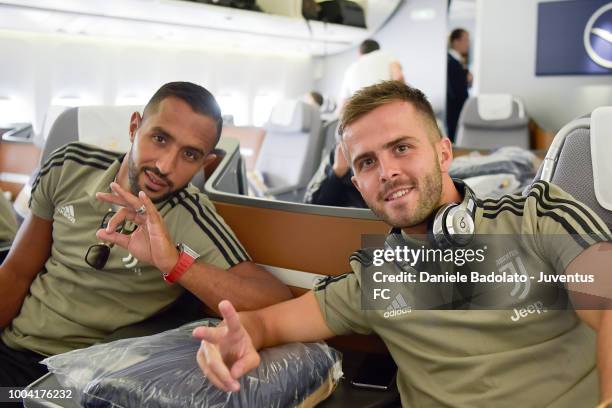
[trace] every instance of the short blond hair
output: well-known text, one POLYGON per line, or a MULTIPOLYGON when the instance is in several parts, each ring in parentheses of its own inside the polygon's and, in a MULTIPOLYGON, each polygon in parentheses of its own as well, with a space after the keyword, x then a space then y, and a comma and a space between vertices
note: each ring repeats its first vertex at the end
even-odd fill
POLYGON ((361 89, 349 98, 342 111, 338 132, 342 139, 343 134, 347 126, 348 126, 363 116, 381 106, 398 101, 402 101, 410 103, 421 115, 432 131, 428 133, 432 142, 440 140, 442 137, 432 108, 424 93, 417 89, 411 87, 400 81, 385 81, 361 89))

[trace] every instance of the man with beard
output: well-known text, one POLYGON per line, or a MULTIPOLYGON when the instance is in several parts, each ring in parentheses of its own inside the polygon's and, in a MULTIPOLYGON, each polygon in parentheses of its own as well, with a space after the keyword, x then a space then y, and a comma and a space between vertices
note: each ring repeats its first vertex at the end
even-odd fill
MULTIPOLYGON (((133 112, 129 126, 131 146, 127 154, 119 154, 80 143, 71 143, 55 151, 42 167, 33 185, 30 204, 31 214, 25 221, 5 261, 0 268, 0 326, 3 330, 0 343, 0 386, 25 386, 46 372, 46 368, 38 363, 43 357, 89 346, 102 340, 120 328, 144 321, 167 310, 187 289, 214 311, 220 300, 230 298, 241 309, 252 309, 290 298, 290 292, 281 282, 253 263, 230 229, 216 212, 208 198, 188 183, 196 173, 216 157, 211 153, 219 139, 222 127, 221 112, 212 94, 201 86, 186 82, 174 82, 163 85, 148 102, 142 115, 133 112), (151 199, 154 211, 169 227, 150 239, 153 243, 162 236, 173 244, 152 254, 147 242, 124 249, 99 240, 95 235, 101 226, 105 227, 116 212, 125 212, 119 206, 99 199, 99 194, 110 193, 114 191, 139 193, 151 199)), ((129 221, 116 228, 124 238, 141 236, 144 232, 129 221)))
MULTIPOLYGON (((611 294, 608 276, 612 250, 610 231, 594 213, 554 185, 544 182, 535 182, 527 196, 506 196, 501 199, 479 200, 463 182, 449 178, 448 170, 453 158, 450 141, 440 136, 431 106, 422 93, 399 82, 389 81, 362 89, 349 100, 342 115, 340 129, 344 152, 354 172, 353 182, 370 208, 393 228, 391 236, 399 236, 406 242, 414 240, 414 234, 428 234, 440 247, 444 242, 435 230, 442 214, 450 215, 453 228, 461 230, 472 221, 475 240, 495 234, 523 237, 515 248, 489 245, 480 270, 498 271, 498 260, 521 262, 527 271, 542 271, 549 276, 570 275, 579 272, 592 274, 597 284, 570 288, 574 294, 593 295, 588 306, 597 310, 547 309, 540 300, 557 294, 558 287, 534 285, 524 299, 506 295, 503 303, 484 305, 473 295, 457 299, 469 304, 438 304, 438 308, 414 308, 419 291, 399 299, 392 293, 383 308, 374 309, 361 302, 372 297, 364 284, 377 273, 375 254, 366 247, 350 257, 351 273, 325 280, 299 298, 252 312, 236 313, 230 302, 224 301, 218 306, 225 322, 219 328, 195 328, 193 335, 203 340, 197 355, 197 361, 208 380, 225 391, 240 390, 239 378, 259 364, 260 358, 256 350, 288 342, 320 340, 347 333, 378 334, 386 344, 398 367, 397 383, 404 407, 482 407, 551 406, 558 407, 595 406, 598 401, 612 401, 612 313, 609 309, 611 294), (562 245, 550 236, 563 236, 562 245)), ((409 290, 416 285, 407 280, 393 286, 394 291, 409 290)), ((385 266, 396 272, 396 263, 390 262, 385 266)), ((455 247, 461 244, 458 236, 453 236, 455 247)))

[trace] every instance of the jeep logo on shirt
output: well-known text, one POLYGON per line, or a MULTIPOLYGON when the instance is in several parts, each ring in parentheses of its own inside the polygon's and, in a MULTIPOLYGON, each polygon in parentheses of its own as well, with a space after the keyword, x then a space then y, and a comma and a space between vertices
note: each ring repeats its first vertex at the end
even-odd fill
POLYGON ((549 310, 546 309, 541 301, 537 301, 525 307, 519 309, 515 308, 513 309, 514 315, 510 317, 512 321, 516 322, 521 319, 533 314, 540 314, 545 313, 549 310))

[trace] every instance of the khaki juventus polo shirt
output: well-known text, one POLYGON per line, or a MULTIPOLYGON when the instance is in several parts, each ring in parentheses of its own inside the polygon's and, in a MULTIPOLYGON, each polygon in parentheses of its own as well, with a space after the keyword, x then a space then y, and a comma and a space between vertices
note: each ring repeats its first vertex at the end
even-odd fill
MULTIPOLYGON (((95 197, 97 191, 110 191, 109 186, 118 172, 123 155, 79 143, 71 143, 57 150, 43 166, 33 185, 30 207, 33 215, 53 221, 53 242, 51 254, 43 269, 33 281, 19 313, 2 334, 2 340, 11 347, 18 349, 28 349, 44 355, 52 355, 94 344, 121 327, 142 321, 168 307, 184 291, 180 285, 168 285, 164 281, 159 270, 138 260, 125 250, 117 246, 112 248, 108 262, 102 270, 92 269, 83 259, 89 246, 98 243, 95 234, 104 216, 110 209, 109 204, 98 201, 95 197)), ((173 240, 186 244, 202 256, 196 261, 227 269, 250 258, 206 196, 190 185, 178 191, 165 201, 157 205, 173 240)))
MULTIPOLYGON (((381 268, 373 266, 372 252, 367 250, 358 251, 351 258, 352 273, 329 279, 315 288, 315 295, 327 324, 335 334, 360 333, 376 333, 383 339, 399 367, 397 383, 404 407, 582 407, 595 406, 598 400, 595 333, 581 321, 571 307, 546 307, 546 301, 557 296, 558 286, 536 283, 541 273, 549 278, 561 275, 570 262, 585 249, 598 242, 611 241, 609 230, 596 214, 556 186, 545 182, 536 182, 526 196, 505 196, 499 199, 476 200, 475 218, 476 240, 490 237, 484 261, 469 268, 497 276, 513 270, 528 276, 527 282, 491 285, 488 292, 472 288, 477 295, 496 294, 494 299, 490 296, 474 296, 472 310, 419 310, 413 306, 420 292, 414 291, 415 284, 405 283, 396 284, 385 309, 367 311, 362 302, 363 283, 381 268), (494 238, 507 238, 502 245, 494 245, 494 238)), ((447 283, 427 287, 449 289, 447 283)))

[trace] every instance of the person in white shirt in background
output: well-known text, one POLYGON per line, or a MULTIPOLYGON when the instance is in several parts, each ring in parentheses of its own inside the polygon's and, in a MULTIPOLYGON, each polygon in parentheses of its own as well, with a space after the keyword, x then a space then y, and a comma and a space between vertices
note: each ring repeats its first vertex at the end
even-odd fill
POLYGON ((380 49, 379 43, 370 39, 366 39, 361 44, 359 50, 359 56, 358 60, 351 64, 345 73, 341 89, 340 98, 341 104, 338 106, 342 109, 344 102, 358 90, 364 87, 372 85, 382 81, 393 80, 404 81, 404 77, 401 65, 396 58, 389 53, 380 49))
MULTIPOLYGON (((366 39, 360 44, 359 51, 359 58, 349 66, 345 73, 341 89, 337 114, 340 115, 345 103, 354 93, 362 88, 384 81, 393 80, 405 82, 402 67, 398 60, 389 53, 380 49, 380 45, 377 41, 370 39, 366 39)), ((334 170, 335 177, 342 178, 346 176, 349 171, 349 166, 345 159, 341 149, 340 144, 336 144, 334 159, 330 164, 334 170)), ((354 200, 352 205, 359 207, 364 205, 354 200)))

